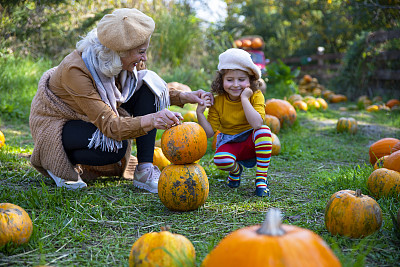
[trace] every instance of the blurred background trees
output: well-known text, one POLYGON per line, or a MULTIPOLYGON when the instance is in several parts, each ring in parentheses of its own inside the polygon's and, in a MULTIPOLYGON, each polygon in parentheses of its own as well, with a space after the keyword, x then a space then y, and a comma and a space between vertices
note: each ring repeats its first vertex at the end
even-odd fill
MULTIPOLYGON (((367 76, 355 75, 368 63, 362 61, 368 52, 380 50, 376 47, 366 46, 362 39, 371 32, 381 30, 399 29, 400 15, 400 0, 278 0, 225 0, 227 7, 227 15, 223 20, 212 23, 205 23, 196 16, 195 3, 205 6, 210 1, 202 0, 154 0, 150 1, 130 0, 111 1, 95 0, 8 0, 0 2, 1 21, 0 26, 0 57, 30 57, 37 60, 41 58, 51 59, 55 65, 67 54, 75 48, 75 43, 84 35, 95 26, 101 17, 116 8, 127 7, 136 7, 155 19, 156 29, 153 35, 149 52, 149 68, 159 72, 166 81, 178 81, 189 85, 194 89, 202 88, 207 90, 215 73, 219 53, 232 46, 234 39, 244 35, 261 35, 266 43, 264 52, 271 62, 293 57, 308 57, 316 53, 318 47, 324 47, 326 53, 351 53, 352 59, 342 62, 346 73, 336 82, 329 81, 330 86, 336 86, 338 91, 350 89, 355 90, 365 90, 354 83, 354 77, 368 79, 367 76), (349 67, 357 59, 357 69, 349 67)), ((385 45, 395 49, 400 49, 399 41, 397 39, 385 45)), ((364 86, 369 83, 360 83, 364 86)))

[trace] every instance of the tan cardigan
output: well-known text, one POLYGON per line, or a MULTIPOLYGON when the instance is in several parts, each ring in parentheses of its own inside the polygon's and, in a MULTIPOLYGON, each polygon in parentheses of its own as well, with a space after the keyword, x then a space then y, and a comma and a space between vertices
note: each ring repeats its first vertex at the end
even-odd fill
MULTIPOLYGON (((66 180, 77 181, 79 175, 68 158, 62 144, 61 136, 63 127, 66 121, 73 120, 81 120, 93 123, 97 127, 108 137, 118 140, 129 140, 147 134, 140 125, 141 117, 131 117, 123 108, 118 108, 120 117, 116 116, 112 109, 105 104, 98 93, 93 79, 80 56, 79 52, 74 51, 65 58, 58 67, 53 68, 44 73, 39 82, 38 90, 32 102, 29 123, 34 143, 34 149, 31 158, 32 165, 45 176, 49 177, 46 170, 50 170, 57 176, 66 180)), ((182 106, 180 99, 180 92, 170 87, 170 94, 171 104, 182 106)), ((124 162, 128 162, 131 151, 131 140, 129 143, 124 162)))

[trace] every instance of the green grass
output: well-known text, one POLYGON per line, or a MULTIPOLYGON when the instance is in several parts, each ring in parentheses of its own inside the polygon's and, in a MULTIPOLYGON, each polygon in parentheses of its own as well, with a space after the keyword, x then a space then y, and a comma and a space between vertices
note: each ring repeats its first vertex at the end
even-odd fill
MULTIPOLYGON (((254 183, 255 169, 245 169, 241 187, 231 190, 225 185, 226 173, 218 170, 212 162, 211 138, 206 155, 200 161, 208 176, 210 185, 210 193, 205 205, 192 212, 173 212, 164 207, 157 195, 135 188, 129 181, 113 178, 105 178, 89 184, 88 188, 78 191, 72 191, 56 188, 53 181, 41 175, 31 167, 26 157, 33 151, 33 145, 27 121, 28 99, 34 95, 39 75, 48 66, 34 65, 32 77, 19 77, 29 97, 19 104, 20 116, 15 116, 13 111, 0 114, 0 130, 6 135, 6 145, 0 151, 0 202, 10 202, 23 207, 31 216, 34 226, 33 234, 28 244, 18 247, 7 246, 0 249, 0 266, 32 266, 42 264, 57 266, 127 266, 131 246, 141 235, 153 231, 159 231, 161 226, 169 225, 172 232, 186 236, 195 246, 198 265, 215 245, 230 232, 243 227, 260 223, 264 220, 266 211, 272 206, 282 209, 284 223, 307 228, 317 233, 329 244, 344 266, 394 266, 400 262, 400 233, 395 228, 391 215, 396 214, 400 206, 398 201, 391 199, 378 199, 383 213, 383 226, 378 232, 364 239, 354 239, 330 235, 324 225, 324 210, 329 197, 338 190, 360 188, 364 194, 369 194, 365 181, 373 170, 368 161, 368 149, 370 144, 383 137, 400 137, 399 113, 338 112, 339 105, 333 105, 325 112, 299 113, 296 123, 290 128, 283 128, 278 135, 282 145, 282 153, 272 158, 269 173, 271 197, 264 199, 254 196, 254 183), (343 116, 354 116, 359 122, 359 131, 356 135, 336 134, 335 127, 336 120, 343 116)), ((14 91, 9 90, 2 102, 12 105, 22 89, 17 86, 14 91)))

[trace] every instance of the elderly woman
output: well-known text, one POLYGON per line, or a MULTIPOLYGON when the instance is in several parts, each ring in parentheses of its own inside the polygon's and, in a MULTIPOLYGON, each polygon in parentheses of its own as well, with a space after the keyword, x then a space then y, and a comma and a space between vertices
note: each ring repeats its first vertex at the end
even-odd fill
POLYGON ((65 57, 58 66, 44 73, 39 83, 38 90, 32 102, 30 117, 30 126, 34 143, 34 148, 31 158, 32 165, 44 175, 53 179, 58 187, 73 189, 87 187, 86 181, 102 176, 120 176, 132 180, 135 186, 157 194, 159 169, 152 164, 153 158, 155 139, 157 129, 167 129, 181 122, 182 118, 181 114, 166 109, 170 104, 182 106, 186 103, 202 103, 204 98, 212 98, 212 94, 201 90, 190 92, 181 92, 172 88, 168 89, 165 82, 155 73, 145 68, 144 63, 147 59, 146 54, 155 25, 153 19, 136 9, 118 9, 102 18, 95 29, 88 33, 86 37, 77 43, 77 49, 65 57), (131 155, 131 139, 136 139, 137 159, 131 155))

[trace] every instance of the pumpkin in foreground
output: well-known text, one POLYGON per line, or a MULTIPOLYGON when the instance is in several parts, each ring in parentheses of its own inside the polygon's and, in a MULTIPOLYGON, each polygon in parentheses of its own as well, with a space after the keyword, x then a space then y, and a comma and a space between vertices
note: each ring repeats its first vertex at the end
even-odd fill
POLYGON ((161 201, 168 209, 176 211, 190 211, 196 209, 204 204, 209 194, 209 182, 204 168, 198 164, 194 163, 190 164, 172 164, 164 168, 160 176, 158 184, 158 194, 161 201))
POLYGON ((279 209, 270 209, 267 213, 266 219, 262 226, 256 225, 243 228, 235 231, 226 236, 206 257, 202 263, 201 267, 219 267, 223 266, 236 267, 293 266, 329 266, 333 267, 342 265, 332 251, 322 238, 310 230, 291 225, 281 224, 281 217, 279 209))
POLYGON ((161 139, 161 147, 164 154, 168 160, 175 164, 187 164, 192 163, 200 159, 205 155, 207 148, 207 138, 206 134, 204 130, 198 123, 192 122, 184 122, 181 124, 173 127, 163 132, 161 139))
POLYGON ((195 249, 192 243, 185 236, 178 234, 174 234, 166 230, 162 229, 164 231, 148 233, 141 236, 132 246, 129 258, 129 267, 135 267, 144 266, 148 267, 165 266, 165 267, 172 266, 195 266, 195 249))
POLYGON ((26 211, 21 207, 17 205, 9 203, 0 203, 0 248, 10 242, 16 245, 24 244, 28 242, 30 238, 32 233, 33 227, 31 219, 26 211))
POLYGON ((340 235, 355 238, 359 238, 368 236, 379 230, 382 224, 382 212, 378 203, 370 197, 366 195, 362 195, 360 188, 355 191, 349 190, 342 190, 337 192, 332 195, 327 204, 325 211, 325 225, 328 231, 333 235, 340 235))
POLYGON ((373 197, 377 198, 386 197, 396 197, 400 200, 400 172, 399 172, 385 168, 378 168, 372 172, 367 181, 367 187, 373 197))
POLYGON ((343 117, 338 120, 336 127, 337 132, 341 133, 343 132, 347 132, 353 134, 355 134, 357 131, 357 121, 353 118, 350 117, 348 118, 343 117))

